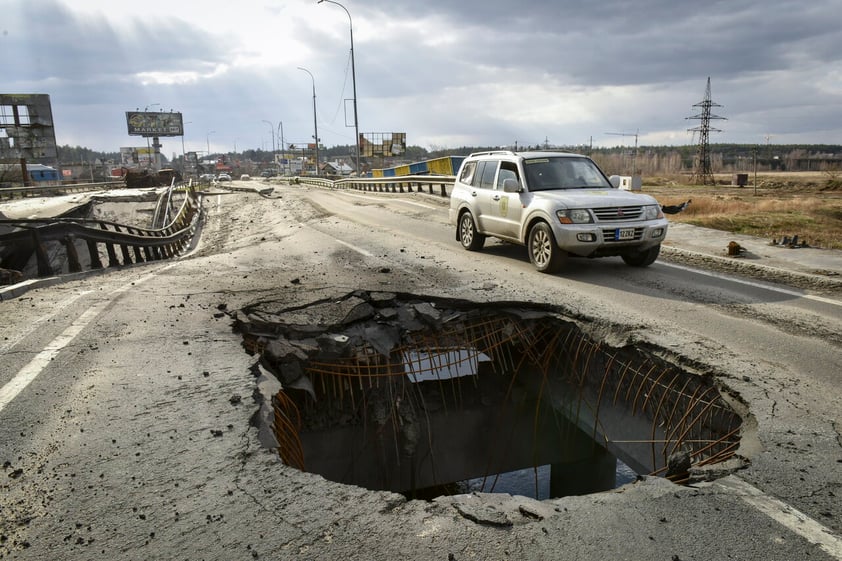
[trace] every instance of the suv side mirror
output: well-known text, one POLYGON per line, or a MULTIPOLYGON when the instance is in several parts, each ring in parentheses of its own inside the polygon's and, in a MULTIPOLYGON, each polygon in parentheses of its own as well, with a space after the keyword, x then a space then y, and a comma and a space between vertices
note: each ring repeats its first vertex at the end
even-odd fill
POLYGON ((513 178, 507 178, 503 180, 503 191, 509 193, 513 193, 520 192, 520 188, 518 180, 513 178))
POLYGON ((611 184, 614 188, 619 188, 620 186, 621 181, 620 176, 616 175, 611 175, 613 176, 610 176, 609 180, 611 184))

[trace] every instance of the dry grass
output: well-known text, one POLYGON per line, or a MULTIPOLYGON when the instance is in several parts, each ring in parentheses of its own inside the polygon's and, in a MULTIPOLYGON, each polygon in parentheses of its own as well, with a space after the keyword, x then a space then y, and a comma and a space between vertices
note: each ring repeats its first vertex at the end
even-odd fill
MULTIPOLYGON (((683 213, 667 216, 671 221, 681 222, 738 233, 773 239, 796 235, 813 247, 842 249, 842 192, 839 188, 839 179, 820 172, 796 174, 768 174, 758 177, 757 189, 752 185, 741 188, 729 185, 701 186, 681 185, 686 178, 655 178, 650 182, 645 179, 644 192, 655 196, 662 205, 678 204, 692 198, 691 203, 683 213)), ((717 181, 726 179, 717 177, 717 181)))

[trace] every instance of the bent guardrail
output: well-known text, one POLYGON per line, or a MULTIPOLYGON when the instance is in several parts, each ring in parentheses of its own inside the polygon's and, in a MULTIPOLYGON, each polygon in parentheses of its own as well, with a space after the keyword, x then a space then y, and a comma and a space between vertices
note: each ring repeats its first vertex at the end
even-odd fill
POLYGON ((413 175, 376 178, 344 178, 336 180, 304 176, 294 178, 295 182, 301 184, 307 184, 336 189, 351 189, 367 191, 395 193, 414 192, 434 194, 434 189, 443 197, 449 197, 448 188, 452 189, 456 176, 413 175))
POLYGON ((195 189, 191 186, 176 189, 185 195, 184 200, 170 222, 161 228, 140 228, 102 220, 63 218, 41 219, 0 219, 0 229, 10 231, 0 235, 0 269, 24 272, 35 255, 38 277, 52 276, 61 273, 65 263, 69 273, 82 272, 86 264, 91 270, 104 268, 103 260, 107 260, 107 267, 113 267, 172 258, 182 252, 191 242, 201 217, 201 201, 195 189), (64 256, 50 256, 51 245, 53 253, 64 250, 64 256), (79 251, 87 251, 87 259, 84 264, 79 251))

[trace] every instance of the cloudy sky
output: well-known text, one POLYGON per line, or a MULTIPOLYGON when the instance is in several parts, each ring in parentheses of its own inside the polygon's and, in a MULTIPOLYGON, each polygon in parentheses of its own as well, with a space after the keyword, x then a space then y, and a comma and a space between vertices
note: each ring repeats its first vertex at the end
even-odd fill
MULTIPOLYGON (((352 16, 360 132, 407 132, 407 143, 430 149, 482 145, 542 144, 611 146, 641 144, 693 144, 692 126, 710 76, 715 113, 728 119, 711 123, 723 132, 711 133, 711 142, 842 144, 842 0, 707 0, 602 0, 595 2, 559 0, 341 0, 352 16)), ((324 145, 354 144, 349 16, 339 5, 313 0, 206 0, 199 2, 172 0, 0 0, 0 93, 49 93, 59 143, 115 152, 121 146, 145 146, 145 140, 128 136, 124 112, 142 109, 182 112, 187 150, 238 151, 248 148, 271 149, 281 128, 286 143, 312 142, 314 127, 312 91, 315 83, 319 137, 324 145)), ((181 138, 161 138, 165 155, 181 154, 181 138)))

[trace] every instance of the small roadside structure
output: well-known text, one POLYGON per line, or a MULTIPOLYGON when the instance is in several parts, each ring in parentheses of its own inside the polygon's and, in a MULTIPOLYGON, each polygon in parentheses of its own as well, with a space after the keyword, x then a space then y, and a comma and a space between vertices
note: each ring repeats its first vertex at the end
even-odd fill
POLYGON ((355 171, 350 165, 340 161, 334 161, 332 162, 325 162, 322 167, 322 173, 326 175, 349 176, 355 171))

